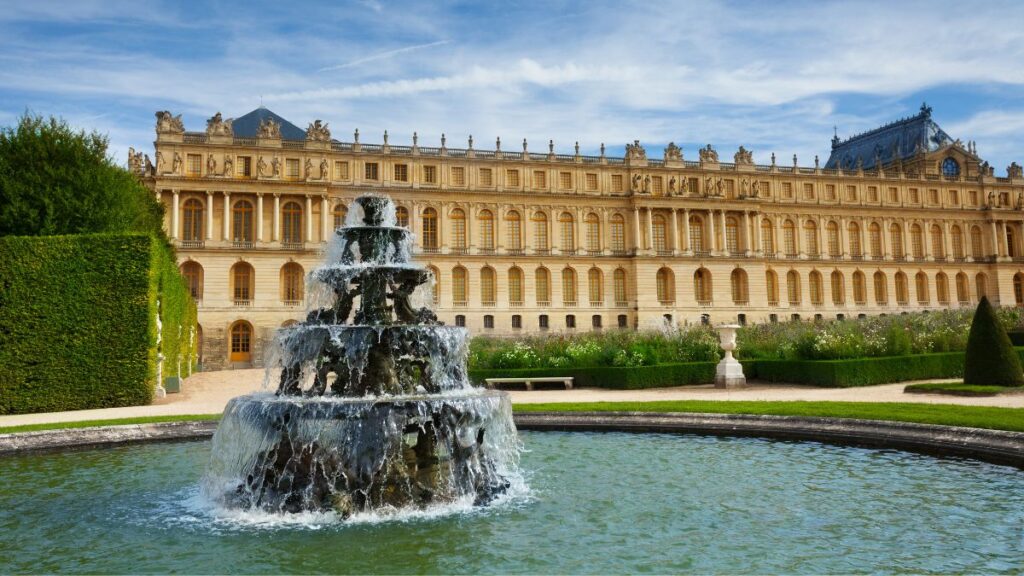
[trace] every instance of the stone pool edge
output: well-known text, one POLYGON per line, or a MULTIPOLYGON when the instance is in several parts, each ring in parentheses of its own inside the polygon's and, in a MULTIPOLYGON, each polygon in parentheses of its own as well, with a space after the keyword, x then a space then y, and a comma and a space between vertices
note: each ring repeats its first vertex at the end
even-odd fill
MULTIPOLYGON (((898 449, 931 454, 960 456, 1024 468, 1024 432, 1016 432, 889 421, 818 417, 695 413, 603 412, 527 412, 513 414, 517 427, 524 430, 658 432, 763 437, 787 440, 816 441, 838 444, 849 444, 898 449)), ((86 448, 144 442, 209 439, 215 431, 219 421, 210 420, 75 428, 0 434, 0 455, 31 451, 86 448)))

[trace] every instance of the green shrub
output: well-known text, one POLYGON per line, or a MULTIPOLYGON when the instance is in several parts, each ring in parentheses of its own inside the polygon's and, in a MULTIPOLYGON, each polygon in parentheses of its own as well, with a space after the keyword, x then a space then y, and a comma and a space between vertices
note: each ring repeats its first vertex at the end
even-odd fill
POLYGON ((950 383, 924 383, 907 385, 904 389, 904 393, 929 394, 937 394, 959 396, 980 397, 995 396, 1007 389, 1005 387, 997 386, 975 385, 964 384, 961 382, 954 382, 950 383))
POLYGON ((1024 371, 1019 357, 1015 353, 1009 338, 986 297, 982 297, 976 310, 967 343, 964 376, 964 384, 1011 386, 1024 386, 1024 371))
POLYGON ((196 342, 187 338, 195 323, 195 307, 176 268, 169 246, 147 235, 93 235, 38 237, 0 237, 0 414, 72 410, 145 404, 151 401, 155 386, 156 358, 156 300, 160 298, 164 324, 163 336, 164 376, 177 375, 179 352, 183 359, 181 369, 187 373, 196 342))
POLYGON ((854 387, 923 379, 960 377, 963 373, 964 354, 955 352, 888 357, 816 361, 800 360, 781 360, 761 359, 743 362, 745 373, 748 379, 755 378, 770 382, 805 384, 826 387, 854 387))

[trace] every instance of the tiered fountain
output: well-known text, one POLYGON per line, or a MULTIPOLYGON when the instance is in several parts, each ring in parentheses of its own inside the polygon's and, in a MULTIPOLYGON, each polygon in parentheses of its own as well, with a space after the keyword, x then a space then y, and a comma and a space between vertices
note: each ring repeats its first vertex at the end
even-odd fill
POLYGON ((506 490, 518 476, 518 440, 506 394, 472 388, 466 375, 467 333, 463 328, 443 326, 428 308, 413 306, 414 299, 432 279, 428 270, 410 263, 411 232, 395 225, 394 206, 388 198, 370 195, 357 198, 348 215, 348 226, 338 228, 325 265, 312 271, 310 294, 320 294, 304 322, 279 330, 268 366, 268 378, 280 375, 276 393, 266 392, 237 397, 228 404, 213 441, 213 453, 203 488, 208 496, 230 507, 286 512, 335 511, 344 516, 359 512, 427 507, 457 501, 485 504, 506 490))

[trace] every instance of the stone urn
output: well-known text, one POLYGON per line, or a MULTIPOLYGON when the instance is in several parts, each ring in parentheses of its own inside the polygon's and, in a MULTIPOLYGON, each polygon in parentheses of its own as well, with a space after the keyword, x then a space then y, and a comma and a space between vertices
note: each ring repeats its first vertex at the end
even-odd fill
POLYGON ((725 354, 717 366, 715 382, 716 388, 740 388, 745 387, 746 383, 741 364, 737 361, 733 355, 736 345, 737 330, 741 327, 736 324, 724 324, 716 327, 720 337, 720 344, 725 354))

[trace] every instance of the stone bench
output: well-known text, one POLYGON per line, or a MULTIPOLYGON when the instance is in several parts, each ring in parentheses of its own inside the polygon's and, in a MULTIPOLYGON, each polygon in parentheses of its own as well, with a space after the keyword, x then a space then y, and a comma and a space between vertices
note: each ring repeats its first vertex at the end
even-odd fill
POLYGON ((568 390, 573 389, 573 377, 532 377, 528 378, 486 378, 486 388, 491 389, 499 388, 504 384, 525 384, 526 391, 532 391, 534 383, 561 383, 568 390))

